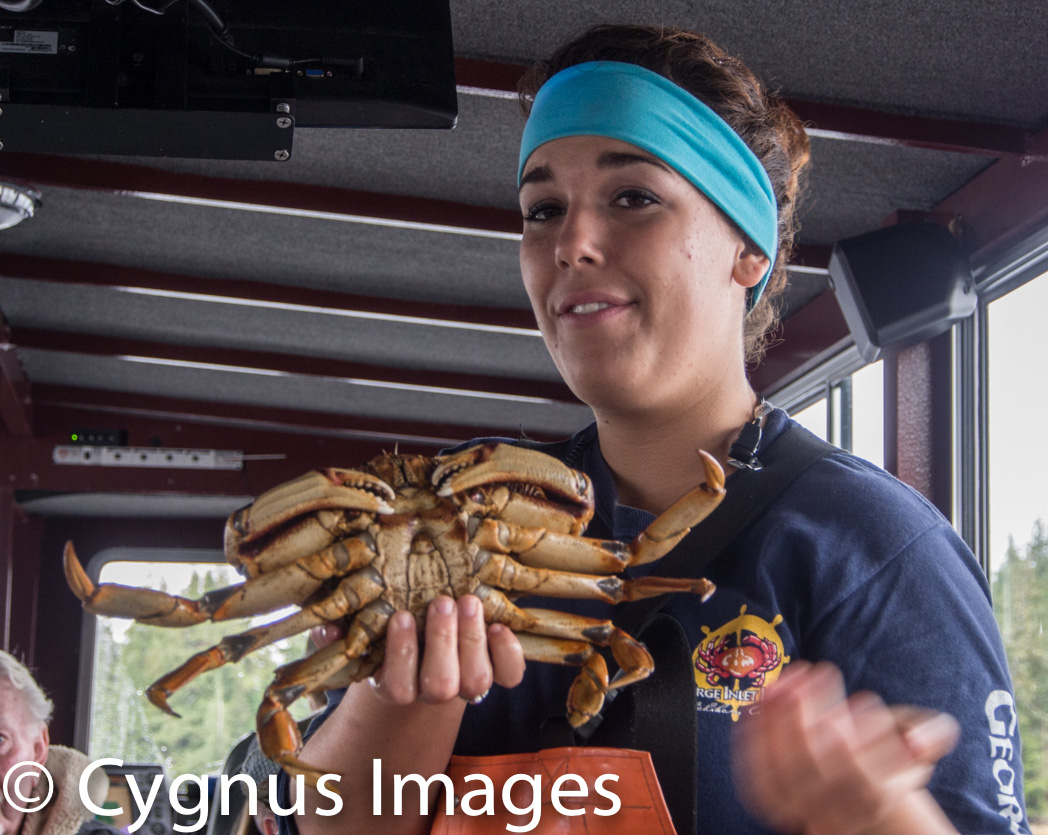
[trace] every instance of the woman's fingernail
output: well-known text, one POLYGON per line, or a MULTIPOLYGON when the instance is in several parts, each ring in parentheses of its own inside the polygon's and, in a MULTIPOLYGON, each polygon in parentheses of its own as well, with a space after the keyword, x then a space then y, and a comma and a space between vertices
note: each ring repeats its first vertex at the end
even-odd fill
POLYGON ((462 613, 467 617, 471 618, 476 615, 478 608, 478 600, 470 594, 460 600, 459 603, 462 613))
POLYGON ((436 598, 435 607, 437 612, 442 615, 450 615, 454 610, 455 606, 454 602, 451 598, 444 596, 436 598))
POLYGON ((409 612, 403 611, 397 613, 394 617, 392 625, 399 629, 406 631, 414 628, 414 618, 409 612))

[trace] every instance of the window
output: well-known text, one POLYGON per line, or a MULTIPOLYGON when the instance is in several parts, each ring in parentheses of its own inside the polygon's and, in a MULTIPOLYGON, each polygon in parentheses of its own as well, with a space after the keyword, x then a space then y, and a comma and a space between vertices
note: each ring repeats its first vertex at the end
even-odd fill
MULTIPOLYGON (((286 610, 251 620, 204 623, 186 628, 164 628, 145 625, 129 620, 90 616, 84 640, 93 643, 87 657, 94 659, 90 687, 90 728, 86 751, 92 758, 115 757, 134 764, 162 763, 169 776, 186 774, 201 775, 219 770, 227 754, 238 739, 254 730, 257 708, 277 666, 305 655, 306 634, 265 646, 237 663, 206 672, 171 695, 170 705, 182 718, 170 717, 148 702, 143 692, 152 682, 178 667, 196 653, 209 649, 224 637, 279 618, 294 610, 286 610)), ((181 553, 181 558, 156 559, 147 549, 113 549, 97 556, 87 570, 96 570, 99 581, 161 590, 193 599, 210 590, 239 582, 243 579, 221 559, 221 552, 181 553)), ((296 718, 307 716, 310 710, 303 700, 291 707, 296 718)))
POLYGON ((883 467, 883 365, 880 361, 864 367, 827 389, 821 398, 792 416, 814 434, 883 467))
POLYGON ((1042 441, 1044 422, 1048 413, 1048 376, 1043 357, 1043 318, 1048 307, 1048 273, 987 305, 988 420, 987 428, 989 497, 989 565, 995 609, 1003 634, 1016 690, 1024 762, 1026 798, 1031 823, 1048 824, 1048 486, 1048 449, 1042 441))

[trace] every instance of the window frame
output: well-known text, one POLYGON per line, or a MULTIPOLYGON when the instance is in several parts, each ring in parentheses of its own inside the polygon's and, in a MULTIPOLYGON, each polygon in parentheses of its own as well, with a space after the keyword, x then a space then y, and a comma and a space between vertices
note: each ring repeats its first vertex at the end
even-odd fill
MULTIPOLYGON (((122 561, 170 563, 181 562, 209 563, 228 565, 222 549, 172 548, 115 546, 105 548, 92 556, 85 565, 85 570, 92 582, 97 584, 103 567, 110 562, 122 561)), ((82 615, 79 668, 74 729, 74 747, 82 751, 88 751, 91 732, 92 710, 93 701, 97 626, 97 616, 84 611, 82 615)))

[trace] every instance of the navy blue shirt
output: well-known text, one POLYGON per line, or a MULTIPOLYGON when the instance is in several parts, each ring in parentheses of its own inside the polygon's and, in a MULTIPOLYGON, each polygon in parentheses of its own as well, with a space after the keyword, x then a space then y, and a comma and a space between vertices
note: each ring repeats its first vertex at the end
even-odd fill
MULTIPOLYGON (((753 526, 733 542, 704 572, 718 589, 705 604, 690 595, 674 595, 664 610, 676 618, 687 634, 694 667, 698 732, 698 830, 743 835, 769 832, 741 809, 730 773, 731 732, 792 659, 829 660, 841 668, 849 692, 873 690, 888 703, 918 705, 949 713, 958 719, 963 732, 957 749, 939 763, 929 788, 960 833, 1029 833, 1022 800, 1022 772, 1012 687, 985 577, 973 556, 945 518, 918 493, 874 465, 842 451, 832 453, 801 475, 753 526)), ((538 729, 550 715, 564 715, 566 694, 577 669, 531 662, 521 685, 508 691, 497 687, 481 705, 467 708, 455 753, 466 755, 492 755, 538 749, 538 729)), ((597 502, 587 536, 631 540, 653 520, 652 514, 618 504, 614 480, 601 454, 594 425, 576 435, 564 460, 593 478, 597 502)), ((609 617, 611 607, 596 601, 556 600, 537 604, 596 617, 609 617)), ((769 444, 793 422, 778 409, 766 418, 763 445, 769 444)))

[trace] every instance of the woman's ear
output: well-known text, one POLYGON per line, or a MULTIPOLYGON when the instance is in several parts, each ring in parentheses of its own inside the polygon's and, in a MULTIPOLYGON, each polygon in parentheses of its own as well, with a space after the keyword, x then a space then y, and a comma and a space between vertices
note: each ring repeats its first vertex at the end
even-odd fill
POLYGON ((770 259, 760 251, 744 244, 739 246, 733 269, 733 280, 744 288, 750 288, 758 284, 767 271, 770 264, 770 259))

